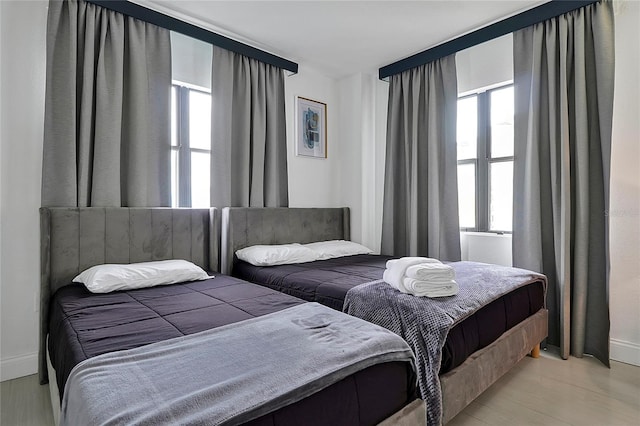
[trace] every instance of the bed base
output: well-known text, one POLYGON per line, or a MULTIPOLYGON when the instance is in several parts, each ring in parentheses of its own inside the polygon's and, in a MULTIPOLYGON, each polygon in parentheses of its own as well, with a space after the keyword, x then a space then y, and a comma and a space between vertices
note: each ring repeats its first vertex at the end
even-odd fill
POLYGON ((378 426, 407 426, 424 425, 426 420, 426 407, 424 401, 420 399, 417 399, 378 424, 378 426))
POLYGON ((548 324, 548 311, 543 308, 506 332, 490 345, 474 353, 461 365, 440 377, 443 401, 443 423, 446 423, 452 419, 469 404, 528 354, 539 354, 539 344, 547 336, 548 324))
POLYGON ((48 375, 48 377, 52 379, 48 381, 48 385, 50 394, 50 398, 52 410, 52 414, 54 422, 54 426, 58 426, 60 417, 61 409, 61 403, 59 390, 57 384, 56 376, 56 372, 51 362, 49 352, 47 349, 46 354, 46 364, 48 375))
MULTIPOLYGON (((448 423, 471 402, 528 354, 537 359, 540 355, 540 343, 547 335, 548 310, 542 308, 540 311, 506 332, 493 344, 475 353, 463 364, 441 377, 441 382, 443 398, 443 424, 448 423), (495 367, 488 371, 483 367, 486 361, 495 367), (511 348, 513 353, 508 353, 511 348)), ((426 417, 426 406, 423 400, 418 399, 379 424, 379 426, 395 426, 424 425, 426 417)))

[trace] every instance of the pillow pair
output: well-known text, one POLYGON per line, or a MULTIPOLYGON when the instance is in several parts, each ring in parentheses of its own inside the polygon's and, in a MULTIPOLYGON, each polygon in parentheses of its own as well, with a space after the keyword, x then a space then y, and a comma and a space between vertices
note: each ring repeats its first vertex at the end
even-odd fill
POLYGON ((359 254, 368 254, 373 251, 355 242, 341 240, 334 240, 311 243, 302 245, 297 243, 277 245, 256 245, 244 248, 236 251, 236 255, 239 259, 249 263, 255 266, 271 266, 287 264, 293 264, 309 262, 317 260, 323 260, 359 254))

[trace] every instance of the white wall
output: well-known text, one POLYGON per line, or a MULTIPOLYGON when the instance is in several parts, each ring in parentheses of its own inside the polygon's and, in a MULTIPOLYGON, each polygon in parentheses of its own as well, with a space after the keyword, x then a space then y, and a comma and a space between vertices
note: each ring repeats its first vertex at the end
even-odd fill
POLYGON ((513 62, 512 58, 513 40, 512 35, 509 34, 461 51, 456 54, 458 93, 461 94, 481 88, 485 88, 513 80, 513 62))
POLYGON ((2 380, 33 373, 37 370, 38 331, 39 317, 37 301, 39 296, 39 222, 38 209, 40 205, 41 167, 44 106, 45 44, 47 1, 1 1, 0 25, 1 87, 1 171, 0 205, 2 221, 0 233, 0 296, 1 300, 0 329, 0 373, 2 380))
MULTIPOLYGON (((374 243, 370 248, 374 249, 376 252, 380 252, 382 233, 383 205, 385 172, 386 148, 387 113, 388 111, 389 86, 388 82, 382 81, 376 78, 375 89, 376 94, 375 103, 376 116, 375 125, 375 144, 376 156, 374 165, 375 171, 375 178, 373 182, 375 186, 375 205, 373 206, 375 213, 374 229, 371 230, 374 243)), ((371 206, 364 206, 369 208, 371 206)))
MULTIPOLYGON (((380 243, 378 218, 381 214, 381 203, 376 202, 380 195, 377 191, 376 183, 385 163, 380 164, 377 125, 386 121, 386 105, 383 109, 378 105, 381 89, 386 88, 386 83, 381 82, 371 73, 359 73, 337 80, 326 77, 301 63, 298 74, 285 78, 286 111, 288 124, 289 199, 291 207, 349 207, 351 211, 351 236, 354 241, 358 241, 378 251, 380 243), (328 127, 327 160, 295 156, 295 96, 300 96, 327 103, 327 123, 328 127)), ((386 91, 382 100, 386 104, 386 91)))
POLYGON ((209 89, 211 89, 212 51, 212 45, 194 38, 171 31, 170 35, 171 39, 172 73, 172 79, 175 80, 209 89))
POLYGON ((342 135, 340 133, 339 122, 338 88, 336 80, 327 77, 310 68, 300 65, 298 74, 285 77, 285 103, 287 123, 287 136, 289 200, 291 207, 339 207, 341 200, 338 193, 339 189, 339 181, 335 171, 339 169, 338 165, 340 156, 342 135), (308 98, 327 104, 327 159, 322 159, 295 155, 295 109, 297 96, 308 98))
POLYGON ((484 232, 461 232, 461 259, 464 261, 472 261, 507 266, 512 266, 512 238, 511 234, 500 234, 484 232))
POLYGON ((364 150, 362 132, 362 120, 367 116, 363 108, 368 109, 363 101, 363 76, 359 73, 338 80, 339 96, 339 107, 340 151, 333 154, 339 156, 338 168, 335 172, 340 182, 339 194, 340 204, 351 208, 351 236, 352 240, 362 243, 362 224, 364 219, 362 206, 363 198, 362 154, 364 150))
POLYGON ((341 149, 339 163, 340 169, 336 171, 340 181, 339 192, 342 205, 350 207, 352 216, 351 231, 352 240, 359 242, 379 253, 380 245, 382 206, 382 192, 379 185, 383 185, 384 171, 384 152, 386 120, 387 84, 380 81, 374 72, 368 73, 358 73, 338 80, 339 93, 341 149))
POLYGON ((610 186, 611 192, 609 216, 610 230, 610 253, 611 267, 610 272, 611 358, 640 366, 640 166, 640 84, 640 1, 621 2, 621 10, 616 16, 616 75, 614 99, 611 174, 610 186))

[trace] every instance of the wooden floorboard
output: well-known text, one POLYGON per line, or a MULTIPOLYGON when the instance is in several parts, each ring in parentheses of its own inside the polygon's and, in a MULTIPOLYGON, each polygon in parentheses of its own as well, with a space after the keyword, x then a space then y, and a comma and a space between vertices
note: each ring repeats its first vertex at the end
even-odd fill
POLYGON ((562 360, 556 354, 544 351, 538 359, 526 357, 508 373, 481 395, 461 413, 448 424, 452 426, 494 425, 640 425, 640 367, 612 361, 610 370, 592 357, 576 358, 572 357, 568 360, 562 360))
POLYGON ((48 386, 41 386, 39 383, 38 375, 32 375, 21 378, 2 382, 0 385, 0 425, 5 426, 44 426, 53 425, 53 419, 48 386))
MULTIPOLYGON (((448 424, 452 426, 509 425, 640 425, 640 367, 613 362, 610 370, 591 357, 561 360, 556 354, 544 351, 539 359, 526 357, 508 373, 480 396, 448 424)), ((3 382, 0 387, 1 401, 1 426, 47 426, 53 424, 48 387, 39 385, 37 375, 3 382)))

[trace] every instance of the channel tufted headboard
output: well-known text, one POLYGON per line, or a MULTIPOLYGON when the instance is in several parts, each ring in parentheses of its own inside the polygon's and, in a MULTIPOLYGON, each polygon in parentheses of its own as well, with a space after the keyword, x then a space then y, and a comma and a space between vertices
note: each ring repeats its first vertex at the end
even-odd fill
POLYGON ((96 207, 74 208, 44 208, 40 208, 41 246, 40 345, 39 350, 39 375, 41 384, 47 383, 46 352, 46 339, 48 332, 49 298, 59 288, 69 284, 78 273, 92 266, 108 263, 128 263, 172 259, 183 259, 191 261, 207 271, 218 270, 219 238, 219 211, 215 209, 145 208, 100 208, 96 207))
POLYGON ((348 207, 338 208, 246 208, 226 207, 222 209, 221 230, 221 273, 231 274, 235 251, 244 247, 261 244, 273 244, 302 243, 340 239, 350 240, 350 212, 348 207))

